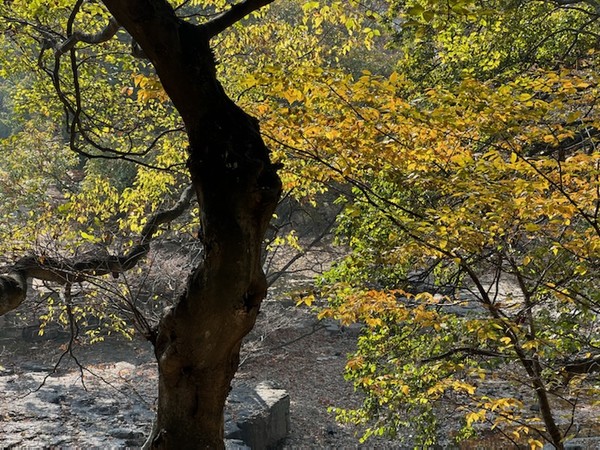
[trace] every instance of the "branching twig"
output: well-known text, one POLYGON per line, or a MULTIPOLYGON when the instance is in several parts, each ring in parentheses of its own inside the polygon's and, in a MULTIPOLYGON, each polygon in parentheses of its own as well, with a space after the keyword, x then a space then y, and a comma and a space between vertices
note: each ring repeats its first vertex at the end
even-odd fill
POLYGON ((0 277, 0 316, 18 307, 24 300, 27 294, 27 280, 32 278, 64 284, 84 281, 91 276, 97 276, 122 273, 136 266, 139 261, 148 253, 151 241, 161 225, 172 221, 181 215, 189 206, 194 195, 194 189, 190 186, 183 191, 179 200, 170 210, 160 211, 150 216, 139 237, 139 243, 123 255, 111 255, 104 257, 83 257, 61 260, 62 259, 33 256, 23 257, 12 266, 4 269, 8 274, 0 277))

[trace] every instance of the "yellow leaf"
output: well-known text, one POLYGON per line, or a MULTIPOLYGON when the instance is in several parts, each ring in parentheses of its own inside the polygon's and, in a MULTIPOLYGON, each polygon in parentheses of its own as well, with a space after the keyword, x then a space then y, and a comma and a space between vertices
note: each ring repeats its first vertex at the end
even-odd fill
POLYGON ((532 95, 528 93, 522 93, 524 94, 520 94, 518 98, 520 102, 525 102, 531 99, 532 97, 532 95))
POLYGON ((348 361, 346 365, 347 369, 351 370, 355 370, 360 369, 364 366, 364 360, 363 358, 359 356, 348 360, 348 361))
POLYGON ((525 231, 527 231, 530 233, 534 233, 537 231, 539 231, 540 227, 538 224, 534 223, 526 223, 524 229, 525 227, 525 231))
POLYGON ((303 304, 307 306, 311 306, 315 299, 315 296, 311 294, 312 295, 309 295, 303 296, 298 299, 296 303, 296 306, 299 306, 303 304))
POLYGON ((302 8, 305 12, 309 11, 313 9, 318 9, 320 5, 321 4, 317 1, 308 1, 310 2, 306 2, 302 7, 302 8))
POLYGON ((299 101, 303 100, 304 97, 301 91, 297 89, 293 89, 285 91, 282 94, 285 99, 291 104, 295 102, 295 101, 299 101))
POLYGON ((373 318, 369 317, 370 318, 366 318, 365 321, 366 325, 370 327, 374 327, 381 326, 383 323, 381 319, 377 318, 373 318))
POLYGON ((95 236, 94 236, 83 231, 80 231, 80 234, 83 239, 90 242, 95 242, 96 240, 95 236))
POLYGON ((544 444, 538 440, 533 439, 529 439, 528 443, 530 447, 530 450, 534 450, 543 448, 544 446, 544 444))
POLYGON ((475 422, 481 421, 485 419, 485 414, 486 414, 485 410, 481 410, 478 412, 471 412, 465 416, 466 420, 467 426, 470 426, 475 422))

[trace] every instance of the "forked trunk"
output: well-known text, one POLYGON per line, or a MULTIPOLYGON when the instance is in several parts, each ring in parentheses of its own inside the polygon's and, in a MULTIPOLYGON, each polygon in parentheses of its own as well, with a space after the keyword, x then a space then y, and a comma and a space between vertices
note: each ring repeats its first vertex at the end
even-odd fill
MULTIPOLYGON (((252 329, 262 300, 266 294, 266 280, 260 263, 263 238, 281 192, 281 183, 260 135, 258 122, 235 105, 227 96, 217 80, 214 59, 209 47, 210 33, 207 28, 193 26, 178 19, 165 0, 104 0, 107 6, 121 25, 134 37, 154 65, 165 89, 181 114, 189 136, 189 169, 200 207, 201 227, 199 235, 204 247, 203 261, 189 277, 186 290, 160 321, 154 342, 159 369, 159 395, 156 421, 145 448, 184 449, 223 448, 223 409, 233 376, 237 369, 242 338, 252 329)), ((257 5, 269 2, 258 0, 257 5)))

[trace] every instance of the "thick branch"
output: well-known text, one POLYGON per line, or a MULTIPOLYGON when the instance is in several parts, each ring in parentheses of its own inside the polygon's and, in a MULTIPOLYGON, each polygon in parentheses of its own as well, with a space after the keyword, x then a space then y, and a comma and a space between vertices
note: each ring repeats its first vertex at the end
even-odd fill
POLYGON ((595 372, 600 372, 600 355, 595 355, 590 357, 577 360, 570 361, 564 366, 563 370, 569 374, 587 374, 595 372))
POLYGON ((234 5, 229 9, 201 26, 206 30, 207 37, 211 38, 217 35, 245 17, 255 11, 273 2, 275 0, 246 0, 242 2, 234 5))
POLYGON ((74 48, 77 43, 80 42, 91 44, 97 44, 105 42, 112 38, 116 34, 120 27, 115 18, 111 17, 106 27, 98 33, 92 34, 87 34, 79 32, 74 33, 63 42, 55 46, 55 53, 57 57, 59 57, 74 48))
POLYGON ((150 248, 150 243, 160 225, 170 222, 180 216, 188 207, 194 195, 194 189, 190 186, 185 189, 177 203, 170 210, 158 212, 149 217, 147 222, 141 233, 140 242, 124 255, 110 255, 103 257, 78 258, 63 260, 33 256, 24 257, 7 270, 8 274, 0 277, 0 316, 18 307, 25 300, 27 293, 27 280, 32 278, 63 284, 83 281, 91 276, 97 276, 122 273, 136 266, 141 259, 146 256, 150 248))
POLYGON ((221 89, 215 81, 216 72, 214 58, 208 44, 208 40, 203 29, 182 20, 177 17, 173 8, 166 0, 102 0, 105 5, 121 25, 126 29, 155 68, 165 90, 180 113, 189 131, 190 123, 200 116, 209 117, 213 111, 209 97, 215 97, 214 92, 221 89))
POLYGON ((7 275, 0 277, 0 316, 18 307, 25 299, 27 291, 27 279, 24 273, 18 270, 13 270, 7 275))
POLYGON ((594 8, 596 13, 600 13, 600 2, 597 0, 553 0, 557 5, 562 6, 567 6, 579 4, 583 3, 591 6, 594 8))
POLYGON ((443 360, 458 354, 462 355, 462 359, 471 356, 499 357, 505 357, 506 355, 494 351, 476 348, 468 347, 461 347, 459 348, 452 349, 442 354, 436 355, 421 361, 423 363, 435 362, 436 361, 443 360))

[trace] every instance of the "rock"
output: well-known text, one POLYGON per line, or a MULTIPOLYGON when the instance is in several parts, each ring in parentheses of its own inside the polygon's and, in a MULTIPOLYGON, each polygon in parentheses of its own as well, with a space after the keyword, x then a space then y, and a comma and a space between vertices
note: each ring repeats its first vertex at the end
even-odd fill
POLYGON ((341 324, 337 321, 329 320, 325 321, 324 319, 323 323, 324 322, 325 329, 329 332, 333 334, 341 333, 342 332, 342 328, 341 324))
POLYGON ((35 325, 36 326, 29 326, 22 329, 21 334, 22 338, 25 342, 34 343, 49 341, 65 342, 69 340, 70 335, 65 331, 59 327, 54 325, 45 328, 42 335, 39 334, 40 330, 39 326, 35 325))
POLYGON ((251 450, 251 448, 246 445, 243 441, 235 439, 225 439, 225 449, 228 450, 251 450))
MULTIPOLYGON (((564 446, 565 450, 595 450, 600 449, 600 435, 595 437, 589 437, 575 438, 565 441, 564 446)), ((547 444, 543 446, 543 450, 553 450, 556 448, 551 444, 547 444)))
POLYGON ((135 371, 136 367, 135 365, 129 362, 124 361, 120 361, 116 363, 115 362, 114 369, 116 370, 120 373, 122 374, 131 373, 131 372, 135 371))
POLYGON ((45 365, 34 363, 28 363, 26 364, 21 365, 20 369, 23 371, 33 372, 44 373, 51 373, 56 369, 52 366, 45 365))
POLYGON ((92 397, 89 397, 85 398, 78 398, 72 401, 72 407, 86 409, 95 404, 95 399, 92 397))
POLYGON ((270 449, 276 448, 278 444, 287 437, 290 427, 290 418, 289 414, 290 400, 288 393, 284 390, 276 388, 267 383, 260 383, 254 388, 244 384, 235 386, 229 396, 226 417, 225 435, 226 439, 241 441, 246 447, 230 447, 235 448, 270 449))
POLYGON ((124 428, 118 428, 111 431, 110 430, 110 435, 118 439, 139 439, 143 438, 143 433, 124 428))
POLYGON ((60 404, 67 400, 67 396, 63 394, 53 393, 55 394, 49 394, 47 398, 47 401, 54 404, 60 404))
POLYGON ((14 374, 15 372, 13 368, 7 368, 3 366, 0 365, 0 377, 9 376, 14 374))
POLYGON ((92 409, 92 411, 96 414, 104 416, 112 416, 116 415, 119 411, 119 407, 112 405, 102 405, 92 409))

